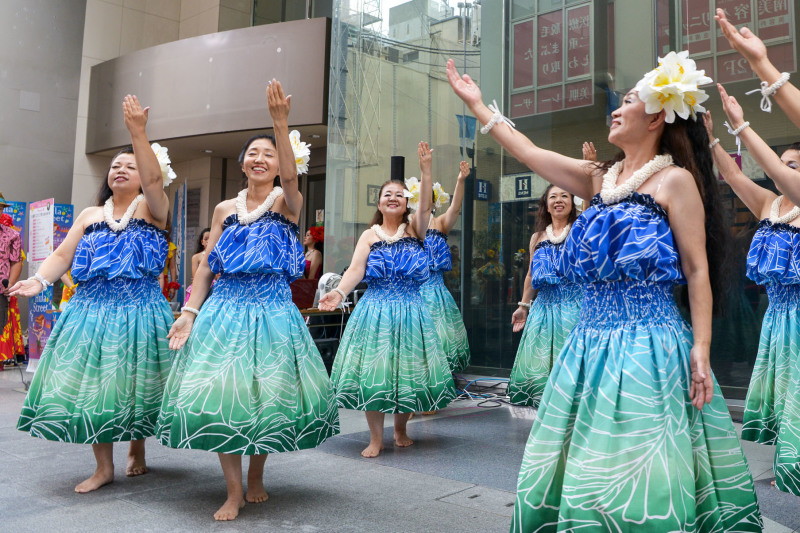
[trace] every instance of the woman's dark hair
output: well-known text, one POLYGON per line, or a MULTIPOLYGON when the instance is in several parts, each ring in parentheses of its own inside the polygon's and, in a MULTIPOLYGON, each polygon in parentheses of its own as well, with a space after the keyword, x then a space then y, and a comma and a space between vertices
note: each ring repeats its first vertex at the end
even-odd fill
POLYGON ((324 242, 319 242, 315 241, 314 240, 313 247, 322 254, 324 254, 324 242))
MULTIPOLYGON (((715 313, 721 312, 727 297, 730 264, 727 260, 729 235, 724 223, 724 213, 720 199, 719 183, 713 171, 713 161, 709 144, 709 138, 704 123, 705 113, 697 113, 696 120, 676 117, 674 123, 665 123, 658 150, 660 154, 668 154, 672 156, 675 164, 689 171, 694 178, 703 202, 705 214, 706 252, 715 313)), ((596 163, 597 168, 605 171, 618 161, 624 159, 624 153, 619 153, 613 160, 596 163)))
POLYGON ((108 175, 115 160, 122 154, 133 154, 134 152, 132 146, 128 146, 121 149, 112 159, 96 197, 96 206, 103 206, 108 199, 113 196, 113 192, 108 184, 108 175))
MULTIPOLYGON (((238 160, 240 166, 243 164, 245 156, 252 143, 257 140, 262 139, 266 139, 270 141, 277 150, 277 145, 274 136, 267 134, 261 134, 257 134, 249 138, 244 145, 239 155, 238 160)), ((276 176, 273 186, 280 186, 280 176, 276 176)), ((245 175, 245 184, 247 179, 245 175)))
POLYGON ((800 151, 800 142, 797 142, 793 143, 785 150, 783 151, 790 150, 800 151))
MULTIPOLYGON (((378 194, 378 202, 379 204, 384 188, 391 184, 396 184, 400 186, 405 190, 405 185, 403 181, 399 180, 388 180, 382 184, 378 194)), ((383 224, 383 215, 378 208, 376 211, 369 225, 371 226, 376 224, 381 225, 383 224)), ((409 219, 410 210, 407 206, 402 218, 402 222, 407 224, 409 219)))
MULTIPOLYGON (((555 185, 551 184, 545 189, 539 201, 539 207, 536 221, 535 232, 543 232, 552 222, 552 217, 547 208, 547 198, 550 191, 555 185)), ((571 202, 571 209, 566 222, 570 224, 577 219, 577 212, 574 200, 574 195, 568 192, 571 202)))
POLYGON ((202 243, 204 235, 207 233, 210 233, 210 228, 206 228, 201 231, 201 232, 198 239, 197 248, 195 253, 200 253, 204 251, 205 250, 202 243))

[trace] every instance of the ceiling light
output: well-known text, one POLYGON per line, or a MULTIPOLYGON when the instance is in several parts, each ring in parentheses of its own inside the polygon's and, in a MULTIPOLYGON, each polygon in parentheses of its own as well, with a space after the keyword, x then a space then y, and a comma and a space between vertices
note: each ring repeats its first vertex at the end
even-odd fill
POLYGON ((208 154, 214 153, 213 152, 213 150, 209 149, 203 149, 202 152, 208 154))

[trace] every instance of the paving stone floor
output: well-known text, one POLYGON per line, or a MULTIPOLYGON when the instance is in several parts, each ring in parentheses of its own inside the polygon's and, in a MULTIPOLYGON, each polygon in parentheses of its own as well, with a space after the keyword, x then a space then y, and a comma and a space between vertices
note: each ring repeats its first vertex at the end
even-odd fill
MULTIPOLYGON (((458 401, 435 416, 417 416, 410 422, 409 433, 416 443, 406 450, 390 446, 392 417, 386 416, 386 449, 378 459, 364 460, 359 454, 369 439, 363 413, 340 410, 342 433, 316 449, 273 455, 267 460, 265 482, 271 498, 263 504, 248 504, 234 523, 215 523, 211 515, 225 499, 225 487, 216 455, 207 452, 171 450, 148 439, 147 458, 151 473, 131 479, 124 476, 126 445, 115 446, 117 478, 113 484, 85 496, 74 493, 72 487, 90 474, 94 463, 90 447, 50 442, 32 438, 14 428, 25 395, 18 371, 10 369, 0 373, 0 485, 4 496, 0 508, 0 532, 216 531, 324 532, 508 532, 517 474, 534 413, 533 409, 504 406, 496 408, 481 407, 477 401, 458 401)), ((758 496, 768 533, 800 532, 800 498, 780 492, 770 485, 773 447, 742 443, 757 483, 758 496)))

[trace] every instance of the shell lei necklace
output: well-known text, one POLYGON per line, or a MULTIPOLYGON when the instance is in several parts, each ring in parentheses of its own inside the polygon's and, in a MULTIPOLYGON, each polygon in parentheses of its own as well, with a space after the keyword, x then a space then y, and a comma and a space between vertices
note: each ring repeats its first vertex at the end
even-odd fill
POLYGON ((395 243, 400 240, 403 236, 405 232, 407 225, 406 223, 401 223, 398 228, 394 235, 390 236, 386 234, 383 230, 380 225, 376 224, 371 228, 379 238, 380 240, 389 244, 395 243))
POLYGON ((281 187, 274 187, 265 200, 257 208, 248 213, 246 203, 248 190, 244 189, 238 193, 236 203, 237 214, 240 225, 249 225, 263 216, 273 205, 276 199, 284 193, 281 187))
POLYGON ((600 194, 601 198, 605 204, 616 204, 628 197, 653 175, 673 164, 673 158, 669 155, 658 155, 642 167, 633 173, 631 177, 621 185, 617 186, 616 183, 623 166, 624 160, 614 164, 604 175, 600 194))
POLYGON ((800 216, 800 207, 796 206, 784 215, 779 217, 780 208, 784 197, 782 194, 774 200, 771 206, 769 219, 774 224, 787 224, 799 216, 800 216))
POLYGON ((558 244, 564 241, 568 235, 571 228, 571 223, 568 223, 563 229, 560 235, 556 237, 553 232, 552 224, 548 225, 545 230, 547 237, 550 242, 554 244, 558 244))
POLYGON ((131 219, 138 206, 144 199, 143 194, 138 194, 131 203, 118 223, 113 216, 115 206, 113 196, 109 197, 104 204, 104 219, 110 229, 115 232, 121 232, 128 226, 131 219))

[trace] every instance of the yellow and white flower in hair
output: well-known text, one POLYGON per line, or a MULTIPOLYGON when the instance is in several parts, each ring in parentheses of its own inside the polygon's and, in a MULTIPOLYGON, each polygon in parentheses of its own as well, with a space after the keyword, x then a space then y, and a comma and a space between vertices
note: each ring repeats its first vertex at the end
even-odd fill
POLYGON ((434 210, 437 210, 445 205, 450 199, 450 195, 447 193, 439 182, 435 182, 433 186, 434 204, 434 210))
POLYGON ((300 141, 300 132, 296 130, 292 130, 289 135, 289 137, 292 147, 297 168, 297 175, 308 173, 308 163, 310 159, 310 144, 300 141))
POLYGON ((163 186, 165 188, 171 184, 177 177, 171 166, 171 161, 168 155, 168 149, 165 147, 157 143, 152 143, 151 146, 156 156, 159 163, 162 176, 163 186))
POLYGON ((689 51, 676 52, 672 51, 664 57, 659 59, 659 66, 646 74, 635 86, 639 99, 646 103, 646 113, 658 113, 663 109, 666 113, 665 121, 669 123, 674 122, 676 114, 685 120, 691 117, 696 120, 696 113, 706 111, 701 104, 710 97, 698 86, 713 83, 712 79, 706 76, 704 70, 697 70, 695 61, 688 57, 689 51))
POLYGON ((407 204, 409 208, 414 210, 418 209, 420 197, 420 189, 421 185, 417 177, 410 177, 405 180, 405 186, 408 192, 408 193, 404 195, 408 198, 407 204))

